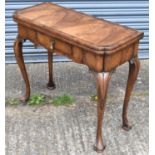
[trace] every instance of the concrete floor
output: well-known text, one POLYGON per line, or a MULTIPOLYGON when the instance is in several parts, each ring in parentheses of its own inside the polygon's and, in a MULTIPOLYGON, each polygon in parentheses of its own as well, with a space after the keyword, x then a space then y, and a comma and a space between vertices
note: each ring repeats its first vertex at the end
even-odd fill
MULTIPOLYGON (((96 94, 96 86, 95 80, 92 75, 88 72, 88 68, 86 66, 77 64, 72 62, 66 63, 54 63, 54 77, 57 88, 51 91, 46 88, 48 69, 46 63, 38 64, 27 64, 27 68, 29 75, 31 86, 32 94, 38 92, 52 97, 65 92, 72 94, 76 99, 74 105, 70 106, 61 106, 57 107, 50 105, 38 106, 24 106, 20 105, 16 106, 6 106, 6 155, 80 155, 96 155, 97 153, 93 151, 93 145, 95 141, 96 125, 96 102, 90 101, 89 95, 96 94)), ((148 72, 149 61, 147 60, 141 62, 141 69, 130 101, 129 112, 129 116, 130 122, 134 125, 131 131, 127 132, 121 129, 121 114, 127 76, 128 70, 128 65, 125 64, 118 68, 112 78, 109 87, 108 96, 104 118, 103 127, 103 131, 104 143, 106 144, 106 148, 103 154, 106 155, 148 155, 149 143, 149 119, 148 121, 149 109, 148 85, 149 81, 148 72)), ((6 65, 6 99, 19 97, 24 92, 24 85, 17 64, 12 65, 6 65)))

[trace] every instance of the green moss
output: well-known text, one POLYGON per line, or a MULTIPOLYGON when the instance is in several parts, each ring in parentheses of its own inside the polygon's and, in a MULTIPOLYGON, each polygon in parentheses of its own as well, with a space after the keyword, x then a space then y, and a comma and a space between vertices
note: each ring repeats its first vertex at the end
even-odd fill
POLYGON ((76 100, 70 95, 68 94, 62 94, 62 95, 55 97, 51 100, 48 102, 56 106, 63 105, 69 105, 74 104, 72 103, 76 100))

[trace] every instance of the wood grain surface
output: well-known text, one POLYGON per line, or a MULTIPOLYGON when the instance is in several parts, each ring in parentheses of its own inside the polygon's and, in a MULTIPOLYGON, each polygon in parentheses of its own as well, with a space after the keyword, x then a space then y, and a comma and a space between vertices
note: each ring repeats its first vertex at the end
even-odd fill
POLYGON ((65 8, 52 3, 43 3, 38 5, 21 10, 17 11, 14 15, 14 19, 23 25, 30 27, 34 29, 38 30, 56 38, 67 41, 71 43, 80 47, 85 48, 96 51, 99 53, 105 53, 103 52, 109 53, 114 52, 125 46, 130 44, 140 39, 143 35, 143 33, 130 28, 101 19, 98 19, 92 16, 88 15, 79 12, 73 11, 75 10, 65 8))

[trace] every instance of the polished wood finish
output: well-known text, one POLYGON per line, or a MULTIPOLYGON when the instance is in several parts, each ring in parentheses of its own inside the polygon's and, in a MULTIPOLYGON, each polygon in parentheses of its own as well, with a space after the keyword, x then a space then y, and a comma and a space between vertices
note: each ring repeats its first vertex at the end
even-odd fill
POLYGON ((50 50, 53 39, 55 42, 55 52, 64 54, 76 62, 80 63, 85 64, 95 71, 100 72, 107 72, 119 65, 120 65, 129 60, 138 53, 133 53, 133 50, 132 50, 139 40, 144 34, 133 29, 123 26, 104 20, 100 19, 78 12, 50 3, 44 3, 18 11, 13 15, 14 19, 18 24, 19 34, 22 38, 31 40, 34 44, 43 46, 50 50), (115 60, 117 56, 117 61, 115 60))
POLYGON ((97 130, 96 143, 94 149, 98 152, 103 151, 105 147, 103 143, 102 134, 102 127, 103 115, 105 107, 106 97, 108 86, 109 81, 112 73, 117 67, 128 61, 130 62, 129 74, 126 91, 124 102, 122 118, 123 120, 123 128, 127 130, 131 128, 128 122, 127 115, 128 104, 133 86, 135 81, 138 74, 139 66, 139 62, 137 57, 138 51, 139 40, 143 37, 143 33, 130 28, 101 19, 96 18, 73 10, 62 7, 52 3, 43 3, 38 5, 24 9, 16 11, 13 17, 18 25, 18 36, 15 42, 14 47, 15 55, 26 85, 26 92, 23 101, 28 101, 30 94, 30 87, 28 77, 26 71, 22 54, 22 40, 30 40, 36 46, 40 45, 47 49, 48 53, 49 80, 47 86, 50 89, 54 89, 55 85, 53 79, 53 53, 61 54, 67 56, 75 62, 86 65, 95 73, 97 81, 98 104, 97 109, 98 117, 97 130))
POLYGON ((48 50, 48 62, 49 76, 49 81, 47 85, 47 88, 51 90, 55 89, 55 84, 53 80, 53 52, 50 50, 48 50))
POLYGON ((77 63, 86 64, 90 68, 95 71, 98 72, 108 72, 113 69, 127 61, 129 61, 132 57, 136 56, 138 51, 134 52, 135 45, 136 46, 138 46, 138 41, 135 42, 121 49, 120 49, 116 52, 109 54, 98 54, 94 52, 94 53, 90 51, 87 51, 77 46, 72 45, 63 41, 54 39, 51 37, 46 36, 46 35, 39 32, 34 32, 36 31, 32 30, 29 28, 19 25, 19 34, 21 38, 30 40, 36 45, 41 45, 50 50, 53 48, 52 43, 55 42, 54 49, 56 53, 60 53, 67 56, 77 63), (32 34, 34 35, 29 35, 32 34))
POLYGON ((23 97, 22 96, 20 100, 23 102, 27 101, 29 99, 30 95, 30 86, 28 77, 24 62, 22 51, 22 47, 23 43, 24 40, 18 36, 17 37, 14 44, 14 51, 16 58, 16 60, 18 64, 24 80, 26 85, 26 91, 24 96, 23 97))
POLYGON ((54 37, 61 40, 70 42, 73 45, 79 46, 90 50, 99 53, 103 54, 106 50, 108 54, 115 51, 127 44, 130 44, 136 42, 133 40, 137 40, 142 37, 142 33, 130 28, 123 26, 104 20, 95 18, 96 17, 91 16, 69 9, 50 3, 44 3, 38 5, 21 10, 15 13, 14 18, 18 23, 34 29, 35 30, 45 33, 49 36, 54 37))
POLYGON ((128 105, 130 98, 133 87, 138 75, 139 70, 140 66, 140 63, 137 57, 134 58, 129 61, 129 72, 127 84, 125 96, 124 101, 123 109, 122 118, 123 122, 123 126, 122 126, 124 130, 128 130, 127 131, 131 129, 132 127, 129 123, 127 116, 128 105))
POLYGON ((109 82, 110 78, 111 77, 109 72, 105 73, 97 73, 97 90, 98 102, 97 109, 98 119, 97 128, 96 143, 94 147, 94 150, 98 151, 96 152, 101 152, 105 149, 105 145, 103 144, 102 133, 102 128, 103 116, 105 108, 106 99, 108 87, 109 82))

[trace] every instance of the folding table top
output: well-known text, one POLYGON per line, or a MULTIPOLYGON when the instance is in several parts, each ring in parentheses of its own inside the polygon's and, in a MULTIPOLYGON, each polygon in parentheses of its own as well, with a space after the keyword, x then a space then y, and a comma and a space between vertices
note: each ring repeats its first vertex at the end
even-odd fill
POLYGON ((120 48, 135 42, 137 39, 137 41, 143 37, 143 33, 135 30, 135 29, 130 28, 101 19, 82 13, 51 3, 41 3, 41 4, 24 9, 16 11, 14 15, 14 20, 23 25, 28 26, 39 31, 44 31, 48 32, 48 34, 57 38, 65 40, 74 44, 82 46, 83 48, 87 47, 91 50, 99 51, 114 52, 120 48))

